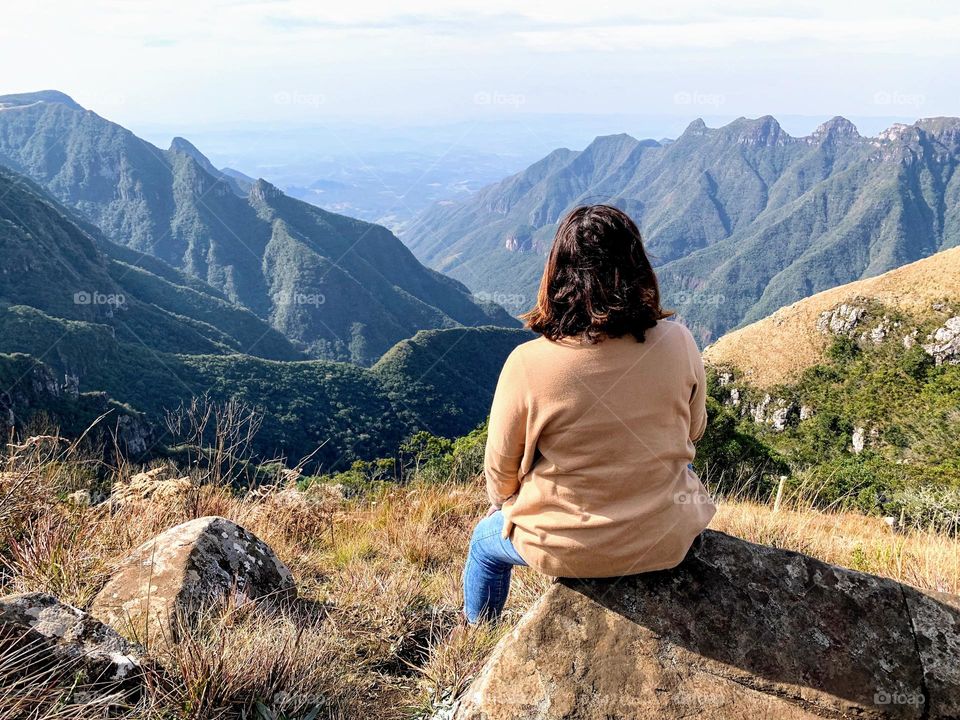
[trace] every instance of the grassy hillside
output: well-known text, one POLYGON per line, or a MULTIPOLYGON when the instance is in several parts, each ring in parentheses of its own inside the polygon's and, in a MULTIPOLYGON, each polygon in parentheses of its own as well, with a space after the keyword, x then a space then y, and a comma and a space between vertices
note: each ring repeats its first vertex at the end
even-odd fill
POLYGON ((821 314, 830 312, 842 304, 857 305, 868 299, 900 312, 913 316, 929 315, 935 303, 960 299, 960 249, 951 249, 872 278, 848 284, 822 292, 778 310, 768 317, 725 335, 703 350, 705 360, 718 366, 736 367, 742 378, 759 388, 765 388, 797 379, 802 371, 823 360, 833 335, 817 330, 817 322, 821 314))
POLYGON ((960 159, 960 118, 935 118, 893 127, 875 138, 863 138, 849 121, 836 117, 806 137, 790 137, 771 116, 754 119, 741 118, 719 128, 709 128, 698 119, 674 142, 639 141, 626 135, 599 137, 582 151, 558 150, 522 172, 457 203, 445 202, 424 213, 404 234, 404 239, 423 261, 518 311, 533 305, 538 280, 559 218, 578 204, 608 202, 622 208, 638 221, 649 251, 655 256, 666 300, 706 343, 744 322, 759 319, 796 300, 843 283, 869 277, 960 244, 960 181, 955 171, 960 159))
MULTIPOLYGON (((83 391, 101 391, 145 414, 160 430, 159 441, 174 441, 162 433, 164 414, 205 395, 216 401, 238 400, 263 413, 265 423, 254 448, 262 459, 282 456, 294 463, 312 454, 311 467, 344 468, 357 459, 393 455, 405 438, 424 428, 448 437, 482 423, 488 410, 496 375, 483 379, 488 389, 476 388, 467 405, 433 404, 424 400, 461 393, 449 386, 463 374, 442 368, 421 373, 418 366, 384 362, 377 373, 351 364, 329 361, 279 362, 243 355, 193 355, 168 353, 125 338, 122 329, 116 332, 104 325, 54 318, 32 308, 16 306, 0 310, 0 352, 30 353, 52 368, 56 377, 76 376, 83 391)), ((524 339, 517 331, 481 328, 442 332, 480 334, 500 340, 486 345, 490 372, 497 371, 512 348, 524 339)), ((454 346, 461 337, 440 335, 434 339, 433 347, 454 346)))
MULTIPOLYGON (((112 567, 136 545, 172 525, 201 515, 218 514, 236 521, 267 541, 294 573, 302 600, 280 613, 236 611, 187 635, 167 650, 151 646, 146 656, 161 660, 169 675, 153 677, 146 695, 131 711, 132 716, 182 718, 296 717, 404 719, 429 717, 463 691, 495 643, 548 586, 548 580, 525 567, 516 570, 505 617, 498 625, 467 631, 457 630, 460 603, 460 574, 472 526, 486 508, 480 483, 427 482, 412 475, 404 485, 381 486, 348 499, 320 484, 305 492, 288 489, 245 495, 208 484, 184 495, 141 501, 118 514, 62 501, 69 493, 92 486, 66 458, 40 450, 5 461, 6 476, 27 477, 16 504, 0 504, 0 558, 6 568, 0 591, 46 591, 84 608, 104 583, 112 567)), ((752 541, 803 552, 832 563, 891 577, 927 590, 960 593, 960 543, 954 538, 927 532, 892 533, 881 520, 854 514, 821 512, 798 504, 773 512, 769 504, 722 500, 713 527, 752 541)), ((15 703, 28 703, 36 720, 102 716, 102 709, 68 702, 63 688, 50 674, 1 694, 0 715, 12 716, 15 703)), ((0 678, 17 666, 12 657, 0 657, 0 678)), ((126 471, 113 474, 108 482, 123 482, 126 471)))
POLYGON ((381 381, 389 396, 396 403, 398 413, 407 424, 447 437, 463 436, 477 426, 477 418, 485 418, 490 408, 497 380, 505 359, 518 344, 532 339, 534 335, 525 330, 490 328, 422 331, 410 339, 397 344, 373 366, 372 373, 381 381), (443 432, 436 431, 431 425, 444 428, 443 432))
POLYGON ((960 527, 960 379, 960 250, 950 250, 875 278, 845 286, 813 296, 718 341, 704 353, 714 372, 713 396, 736 418, 744 430, 775 450, 793 469, 791 485, 817 495, 821 502, 835 502, 919 522, 935 521, 947 529, 960 527))
POLYGON ((289 197, 262 179, 250 185, 216 170, 197 149, 179 137, 166 152, 56 93, 0 97, 0 163, 28 176, 102 230, 107 239, 141 253, 149 254, 220 290, 228 301, 240 304, 316 357, 343 360, 370 365, 395 343, 423 329, 496 324, 514 328, 518 323, 499 307, 475 301, 463 285, 426 268, 385 228, 327 212, 289 197))

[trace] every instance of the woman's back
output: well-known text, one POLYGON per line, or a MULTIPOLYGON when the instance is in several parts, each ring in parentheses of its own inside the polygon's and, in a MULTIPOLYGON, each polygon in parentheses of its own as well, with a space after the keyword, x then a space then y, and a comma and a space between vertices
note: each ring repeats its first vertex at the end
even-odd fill
POLYGON ((561 219, 543 275, 535 307, 523 316, 529 328, 543 337, 518 347, 504 364, 491 411, 484 466, 491 509, 474 529, 464 573, 465 614, 469 621, 499 616, 506 601, 513 566, 530 565, 548 575, 570 577, 610 577, 673 567, 681 561, 716 510, 690 466, 706 421, 704 368, 695 342, 684 326, 666 320, 672 313, 661 306, 658 281, 635 223, 622 211, 607 205, 577 207, 561 219))
POLYGON ((555 341, 540 338, 518 347, 506 362, 492 412, 487 455, 487 477, 491 495, 504 502, 505 530, 524 559, 542 572, 557 576, 598 577, 628 574, 675 566, 683 557, 691 543, 715 512, 698 479, 688 468, 705 423, 703 366, 694 340, 681 324, 660 320, 639 343, 632 335, 590 343, 568 337, 555 341))

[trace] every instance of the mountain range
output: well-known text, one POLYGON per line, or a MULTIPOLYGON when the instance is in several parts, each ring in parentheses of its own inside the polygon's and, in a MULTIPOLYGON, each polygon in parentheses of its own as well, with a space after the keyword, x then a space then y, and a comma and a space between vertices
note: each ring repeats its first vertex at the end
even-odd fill
POLYGON ((402 238, 423 262, 466 283, 477 295, 499 302, 515 313, 530 307, 559 218, 576 205, 603 202, 621 207, 635 219, 656 262, 667 305, 675 309, 704 342, 810 294, 885 271, 960 243, 960 180, 955 171, 960 160, 960 118, 934 118, 892 127, 874 138, 862 137, 851 122, 836 116, 807 137, 792 137, 770 116, 753 119, 742 118, 719 128, 709 128, 699 119, 674 141, 638 140, 628 135, 600 136, 581 152, 560 148, 523 171, 458 202, 447 201, 434 206, 409 227, 402 238))
POLYGON ((326 211, 289 197, 268 182, 217 169, 189 141, 176 137, 167 151, 158 148, 55 91, 0 96, 0 164, 28 176, 102 232, 104 238, 139 254, 152 256, 216 289, 229 301, 247 308, 311 357, 344 360, 369 366, 394 344, 421 330, 495 324, 514 328, 519 324, 494 303, 476 302, 464 285, 423 266, 388 229, 326 211))
POLYGON ((454 328, 419 333, 402 341, 370 369, 346 362, 310 359, 277 330, 206 283, 157 259, 115 244, 27 178, 0 167, 0 414, 0 430, 44 428, 44 418, 77 435, 103 412, 114 413, 106 422, 122 426, 120 435, 131 455, 145 458, 177 443, 165 430, 166 414, 200 396, 221 403, 235 398, 264 416, 255 448, 260 457, 285 457, 294 461, 315 452, 311 465, 327 469, 348 466, 354 459, 390 455, 406 437, 419 430, 450 436, 468 432, 484 420, 501 364, 512 348, 529 337, 524 330, 492 327, 454 328))

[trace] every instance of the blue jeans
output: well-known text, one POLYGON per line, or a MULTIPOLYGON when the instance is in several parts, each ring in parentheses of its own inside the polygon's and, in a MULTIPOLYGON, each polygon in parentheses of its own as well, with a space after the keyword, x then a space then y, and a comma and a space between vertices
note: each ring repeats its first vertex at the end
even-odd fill
POLYGON ((527 564, 519 555, 508 538, 501 538, 505 520, 500 510, 478 522, 472 536, 463 575, 464 597, 464 610, 468 621, 473 624, 481 620, 497 620, 500 616, 508 596, 512 569, 514 565, 526 566, 527 564))

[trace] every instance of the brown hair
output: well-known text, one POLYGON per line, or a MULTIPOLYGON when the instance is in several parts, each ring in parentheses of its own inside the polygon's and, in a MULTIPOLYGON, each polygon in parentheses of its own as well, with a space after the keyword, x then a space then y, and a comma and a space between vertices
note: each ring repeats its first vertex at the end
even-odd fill
POLYGON ((552 340, 578 336, 591 343, 602 341, 605 337, 619 337, 630 334, 643 343, 647 330, 655 326, 657 321, 673 314, 661 308, 659 286, 636 224, 622 211, 608 204, 577 207, 561 221, 542 277, 536 306, 522 317, 530 329, 552 340))

